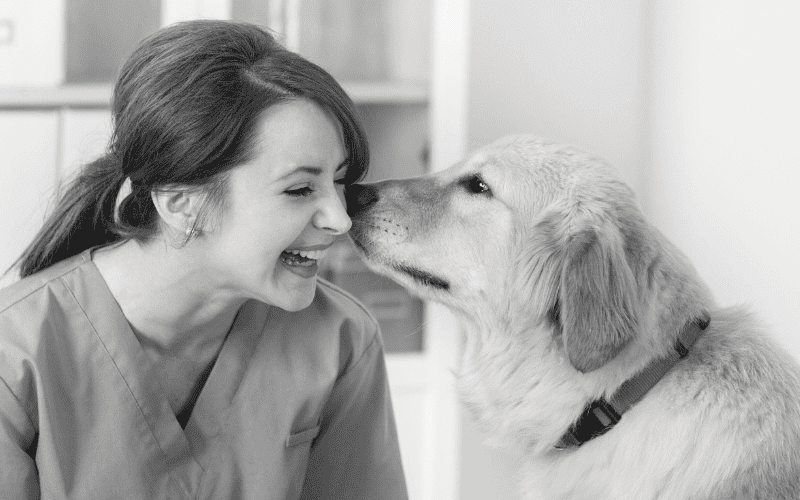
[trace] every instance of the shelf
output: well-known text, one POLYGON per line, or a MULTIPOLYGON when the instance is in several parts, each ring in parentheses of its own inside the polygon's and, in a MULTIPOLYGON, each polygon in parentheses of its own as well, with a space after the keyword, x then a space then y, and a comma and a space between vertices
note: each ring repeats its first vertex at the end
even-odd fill
POLYGON ((97 85, 74 85, 58 87, 22 87, 0 88, 0 109, 27 109, 36 108, 47 109, 68 107, 89 108, 109 108, 112 92, 112 85, 97 85))
MULTIPOLYGON (((113 88, 111 84, 81 85, 69 85, 55 88, 43 87, 0 88, 0 109, 42 109, 65 108, 109 108, 113 88)), ((428 100, 428 88, 426 84, 386 82, 343 82, 342 86, 357 104, 426 104, 428 100)))
POLYGON ((345 90, 357 104, 427 104, 429 96, 429 90, 427 84, 413 83, 379 82, 342 82, 342 85, 345 90))

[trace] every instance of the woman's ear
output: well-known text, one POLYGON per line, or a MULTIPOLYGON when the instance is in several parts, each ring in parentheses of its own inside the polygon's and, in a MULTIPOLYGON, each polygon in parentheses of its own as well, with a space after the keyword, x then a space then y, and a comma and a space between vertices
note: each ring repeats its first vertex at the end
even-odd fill
POLYGON ((200 201, 199 197, 200 193, 195 190, 177 189, 170 189, 152 190, 151 197, 154 205, 160 217, 162 226, 168 230, 171 234, 184 235, 193 228, 196 220, 200 201))

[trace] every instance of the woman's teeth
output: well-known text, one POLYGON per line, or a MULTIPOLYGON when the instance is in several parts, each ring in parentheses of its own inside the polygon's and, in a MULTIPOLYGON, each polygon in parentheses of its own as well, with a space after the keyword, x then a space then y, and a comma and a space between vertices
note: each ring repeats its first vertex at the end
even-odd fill
POLYGON ((295 250, 288 250, 287 252, 295 255, 299 255, 302 257, 309 259, 318 260, 322 258, 326 251, 324 250, 305 251, 295 250))
POLYGON ((304 266, 312 266, 327 253, 327 249, 315 250, 311 251, 301 250, 290 250, 284 251, 281 255, 281 259, 289 265, 304 266))

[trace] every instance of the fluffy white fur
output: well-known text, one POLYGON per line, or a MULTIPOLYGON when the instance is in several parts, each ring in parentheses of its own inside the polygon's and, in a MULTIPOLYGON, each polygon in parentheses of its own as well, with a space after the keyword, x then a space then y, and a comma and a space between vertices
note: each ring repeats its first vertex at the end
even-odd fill
POLYGON ((644 219, 633 194, 604 160, 578 149, 527 136, 514 136, 497 141, 444 172, 412 179, 385 182, 353 188, 347 204, 355 223, 351 235, 370 266, 423 297, 446 304, 464 319, 466 345, 459 376, 460 395, 474 416, 501 444, 521 448, 527 460, 520 497, 525 499, 670 500, 705 499, 800 499, 800 366, 774 343, 757 320, 740 308, 719 308, 685 256, 644 219), (554 446, 591 400, 612 394, 623 382, 670 349, 681 328, 704 310, 711 314, 711 324, 689 353, 609 432, 576 449, 556 450, 554 446))

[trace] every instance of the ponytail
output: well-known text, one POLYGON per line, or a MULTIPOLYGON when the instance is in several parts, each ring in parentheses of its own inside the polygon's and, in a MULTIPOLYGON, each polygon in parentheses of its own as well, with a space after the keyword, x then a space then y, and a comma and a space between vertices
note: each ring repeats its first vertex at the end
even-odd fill
POLYGON ((83 167, 78 176, 68 185, 42 227, 18 260, 20 277, 24 278, 60 261, 79 254, 85 250, 100 245, 111 243, 121 238, 112 230, 116 195, 124 179, 123 175, 113 155, 106 155, 83 167))

